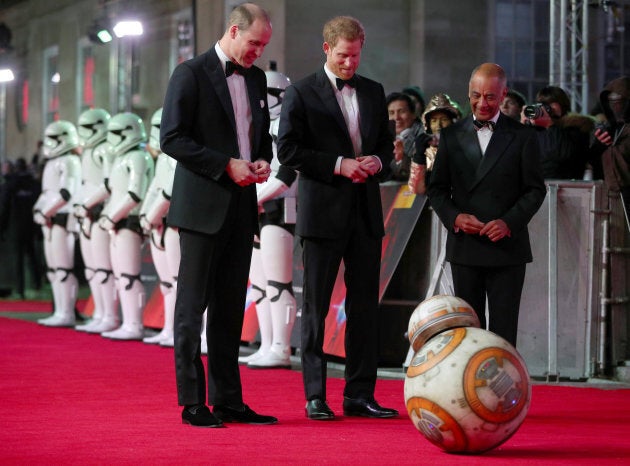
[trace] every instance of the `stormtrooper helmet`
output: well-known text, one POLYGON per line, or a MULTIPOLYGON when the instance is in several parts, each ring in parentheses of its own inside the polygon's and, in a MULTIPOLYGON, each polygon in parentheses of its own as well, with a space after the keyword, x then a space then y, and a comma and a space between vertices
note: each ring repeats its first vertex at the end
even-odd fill
POLYGON ((271 120, 278 118, 280 115, 281 105, 285 90, 291 83, 290 79, 285 75, 277 71, 266 71, 268 97, 268 101, 270 116, 271 120))
POLYGON ((149 143, 151 147, 155 149, 160 150, 160 128, 162 113, 162 108, 160 108, 154 112, 151 119, 151 126, 150 130, 149 143))
POLYGON ((146 142, 146 131, 143 123, 139 116, 129 112, 125 112, 118 114, 111 118, 108 124, 108 128, 107 141, 110 145, 112 153, 116 156, 120 156, 142 143, 146 142))
POLYGON ((44 157, 50 159, 63 155, 75 149, 79 146, 79 136, 76 128, 70 121, 59 120, 48 125, 45 130, 44 139, 44 157))
POLYGON ((81 143, 84 147, 93 147, 107 138, 107 126, 110 119, 110 114, 105 110, 101 108, 94 109, 90 109, 85 111, 79 116, 77 129, 81 143))

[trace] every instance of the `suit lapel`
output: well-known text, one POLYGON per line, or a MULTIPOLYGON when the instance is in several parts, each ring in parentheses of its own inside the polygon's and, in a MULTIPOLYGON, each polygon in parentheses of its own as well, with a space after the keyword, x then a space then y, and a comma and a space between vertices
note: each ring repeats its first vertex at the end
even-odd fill
POLYGON ((365 135, 370 134, 370 123, 372 122, 373 106, 373 99, 370 98, 363 89, 362 79, 357 74, 357 98, 360 118, 359 119, 361 139, 363 139, 365 135))
POLYGON ((483 156, 475 174, 474 182, 471 189, 485 177, 506 152, 509 146, 514 139, 514 135, 512 131, 509 130, 505 124, 504 125, 506 116, 500 115, 498 120, 496 126, 485 153, 483 156))
POLYGON ((236 135, 237 132, 235 117, 225 74, 224 70, 220 63, 213 46, 207 53, 206 65, 204 68, 230 121, 236 135))
POLYGON ((463 121, 461 126, 457 132, 457 138, 460 144, 463 149, 464 155, 474 169, 478 167, 482 157, 481 149, 479 143, 472 121, 472 117, 468 117, 465 121, 463 121))
POLYGON ((350 147, 352 147, 351 139, 348 130, 347 126, 340 107, 335 95, 335 93, 325 72, 322 67, 317 73, 315 82, 316 94, 319 96, 327 110, 337 123, 347 138, 350 143, 350 147))

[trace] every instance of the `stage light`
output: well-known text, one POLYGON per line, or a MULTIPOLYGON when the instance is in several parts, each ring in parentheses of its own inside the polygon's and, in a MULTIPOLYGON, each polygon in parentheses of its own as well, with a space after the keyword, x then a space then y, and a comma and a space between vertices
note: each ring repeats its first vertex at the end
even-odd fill
POLYGON ((127 36, 138 36, 143 34, 143 27, 141 22, 136 20, 121 20, 114 26, 113 30, 116 36, 119 38, 127 36))
POLYGON ((14 80, 14 75, 11 69, 7 68, 3 69, 0 69, 0 82, 4 83, 5 82, 9 82, 14 80))
POLYGON ((111 42, 113 38, 109 30, 104 28, 97 32, 96 34, 98 38, 102 43, 106 43, 111 42))
POLYGON ((88 31, 88 36, 91 41, 98 44, 102 44, 110 42, 114 39, 110 31, 109 25, 109 21, 105 19, 96 19, 91 25, 88 31))

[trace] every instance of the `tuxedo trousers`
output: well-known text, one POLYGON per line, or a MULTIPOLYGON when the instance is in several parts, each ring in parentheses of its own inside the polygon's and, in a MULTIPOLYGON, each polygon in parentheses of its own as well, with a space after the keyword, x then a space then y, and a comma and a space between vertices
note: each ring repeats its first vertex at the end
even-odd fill
POLYGON ((216 234, 207 234, 180 228, 180 243, 181 253, 174 321, 174 348, 178 402, 181 406, 206 402, 206 379, 208 405, 220 405, 240 406, 243 401, 238 360, 254 234, 256 225, 251 221, 255 205, 245 189, 234 193, 224 225, 216 234), (208 348, 208 364, 207 380, 201 358, 201 332, 204 312, 207 308, 206 332, 208 348))
POLYGON ((332 293, 342 259, 344 263, 344 280, 346 288, 346 297, 342 309, 336 309, 338 321, 346 320, 344 341, 346 359, 344 396, 354 398, 373 397, 376 380, 378 361, 378 301, 382 237, 372 235, 367 225, 367 217, 363 186, 357 186, 357 200, 350 216, 345 234, 340 238, 302 237, 304 271, 303 282, 303 303, 301 319, 301 357, 305 395, 307 400, 318 398, 326 401, 326 358, 323 349, 326 316, 329 311, 332 293))
POLYGON ((526 268, 526 264, 498 267, 472 266, 450 263, 455 295, 470 304, 478 315, 482 330, 487 329, 505 339, 514 346, 516 345, 520 303, 526 268), (486 319, 486 297, 488 304, 488 319, 486 319))

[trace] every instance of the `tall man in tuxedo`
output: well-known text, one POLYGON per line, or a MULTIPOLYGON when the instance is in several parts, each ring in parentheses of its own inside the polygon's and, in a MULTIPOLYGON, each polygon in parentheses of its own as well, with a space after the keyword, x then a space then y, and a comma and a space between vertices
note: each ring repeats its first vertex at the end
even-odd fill
POLYGON ((258 227, 255 183, 265 182, 269 176, 272 151, 265 73, 253 64, 262 54, 271 37, 272 30, 268 14, 258 5, 247 3, 235 7, 230 16, 228 27, 221 39, 207 52, 176 67, 169 82, 161 122, 161 149, 178 160, 167 223, 180 229, 181 256, 174 322, 174 341, 178 403, 183 406, 182 421, 195 426, 216 427, 231 421, 259 424, 275 423, 277 418, 257 414, 243 403, 238 357, 253 239, 258 227), (207 324, 208 362, 207 384, 208 404, 215 405, 212 414, 205 403, 206 389, 204 366, 200 357, 202 316, 208 307, 207 324))
POLYGON ((472 115, 442 130, 428 191, 430 203, 447 229, 446 257, 451 266, 455 294, 469 303, 478 314, 482 328, 486 328, 485 307, 487 297, 489 312, 489 329, 516 346, 518 316, 526 264, 532 260, 527 224, 543 202, 546 192, 541 170, 539 147, 534 130, 500 113, 500 105, 507 93, 505 72, 498 64, 484 63, 473 70, 469 84, 469 97, 472 115))
POLYGON ((392 141, 388 131, 388 119, 383 85, 355 73, 359 65, 365 35, 362 25, 354 18, 342 16, 331 19, 323 28, 325 65, 315 73, 287 88, 282 108, 279 133, 278 156, 281 163, 300 172, 296 232, 301 238, 303 248, 304 278, 301 342, 301 353, 307 418, 323 420, 334 418, 334 413, 326 403, 326 363, 323 351, 324 325, 337 273, 342 259, 345 265, 345 282, 347 290, 345 305, 347 323, 345 336, 346 364, 343 410, 345 415, 376 417, 395 417, 396 410, 381 407, 374 398, 378 357, 378 297, 381 244, 384 231, 379 186, 375 175, 390 163, 392 156, 392 141))

